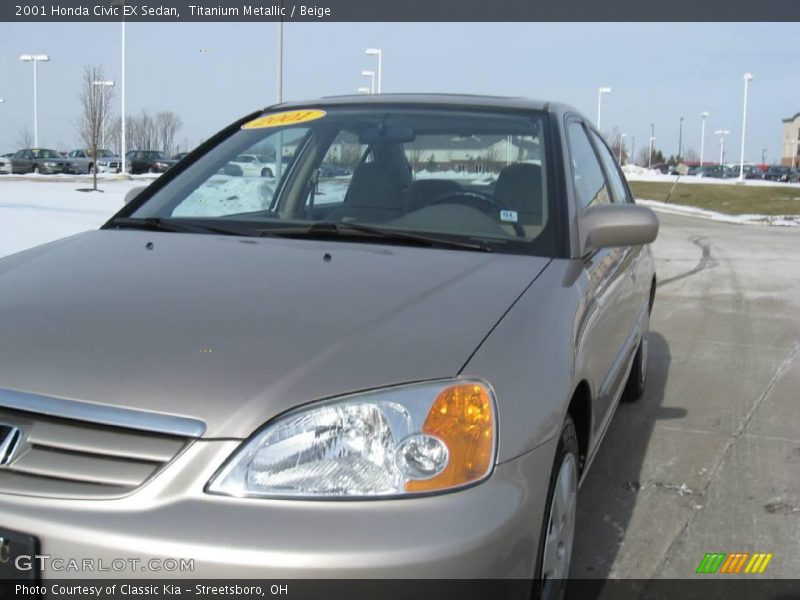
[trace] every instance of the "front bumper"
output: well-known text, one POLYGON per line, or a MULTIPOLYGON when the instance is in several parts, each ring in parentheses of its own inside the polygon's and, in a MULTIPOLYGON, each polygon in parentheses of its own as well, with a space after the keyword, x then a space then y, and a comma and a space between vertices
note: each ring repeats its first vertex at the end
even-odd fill
MULTIPOLYGON (((103 577, 306 578, 531 578, 533 573, 554 450, 554 442, 498 466, 488 480, 470 488, 447 494, 403 499, 323 501, 231 498, 206 494, 202 489, 224 459, 239 446, 239 441, 197 441, 148 484, 127 497, 111 500, 73 500, 23 497, 0 493, 0 526, 39 537, 42 554, 61 559, 93 560, 109 566, 116 559, 137 559, 142 564, 169 564, 168 559, 191 559, 191 572, 122 569, 102 573, 103 577)), ((93 576, 92 572, 57 570, 47 567, 40 573, 43 579, 93 576)))

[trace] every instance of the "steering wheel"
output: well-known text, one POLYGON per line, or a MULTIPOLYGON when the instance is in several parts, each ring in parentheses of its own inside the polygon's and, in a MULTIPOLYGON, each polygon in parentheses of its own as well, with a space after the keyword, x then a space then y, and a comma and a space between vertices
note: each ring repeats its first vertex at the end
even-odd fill
MULTIPOLYGON (((476 192, 461 190, 457 191, 447 192, 436 197, 426 204, 432 206, 440 204, 454 204, 467 205, 499 220, 500 211, 508 210, 493 197, 476 192)), ((517 222, 510 222, 517 236, 521 237, 525 237, 525 232, 521 224, 517 222)))

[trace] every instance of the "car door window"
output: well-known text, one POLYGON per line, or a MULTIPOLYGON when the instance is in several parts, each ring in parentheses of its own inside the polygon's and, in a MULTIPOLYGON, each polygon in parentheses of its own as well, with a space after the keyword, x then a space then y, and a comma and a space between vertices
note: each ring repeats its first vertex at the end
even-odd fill
POLYGON ((592 145, 582 124, 576 121, 571 121, 567 127, 567 134, 570 150, 574 188, 577 199, 581 208, 602 204, 609 204, 611 200, 604 174, 592 145))
POLYGON ((604 166, 613 196, 613 201, 619 203, 624 203, 633 202, 630 197, 622 175, 614 158, 605 142, 596 132, 592 131, 592 136, 604 166))

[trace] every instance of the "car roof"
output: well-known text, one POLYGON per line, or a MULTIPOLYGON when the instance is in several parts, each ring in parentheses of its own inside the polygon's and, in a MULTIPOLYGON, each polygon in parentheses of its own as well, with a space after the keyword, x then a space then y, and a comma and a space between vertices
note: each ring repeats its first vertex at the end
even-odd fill
POLYGON ((363 94, 331 96, 310 100, 286 102, 269 106, 264 110, 287 109, 321 106, 333 107, 338 106, 367 106, 384 105, 427 106, 461 108, 492 108, 518 110, 534 110, 557 113, 578 112, 567 104, 537 100, 521 97, 457 94, 403 93, 401 94, 363 94))

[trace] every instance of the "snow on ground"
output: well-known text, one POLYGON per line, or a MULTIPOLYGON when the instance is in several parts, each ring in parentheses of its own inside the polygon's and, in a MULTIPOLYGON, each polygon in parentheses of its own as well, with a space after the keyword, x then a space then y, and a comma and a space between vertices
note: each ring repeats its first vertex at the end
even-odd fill
POLYGON ((717 221, 739 224, 764 225, 800 227, 800 216, 792 215, 766 215, 752 214, 730 215, 690 206, 679 205, 650 200, 637 199, 636 202, 658 211, 676 214, 680 214, 710 219, 717 221))
POLYGON ((99 227, 123 206, 124 196, 131 189, 148 183, 153 178, 136 177, 130 180, 119 180, 114 176, 98 178, 98 186, 103 192, 79 192, 79 188, 91 188, 91 179, 87 177, 59 176, 22 176, 0 175, 0 256, 4 256, 64 237, 99 227))
POLYGON ((755 186, 776 186, 797 188, 800 189, 800 184, 792 184, 767 180, 753 179, 747 179, 741 182, 736 178, 729 178, 725 179, 684 175, 683 176, 667 175, 663 174, 656 170, 644 168, 634 165, 625 165, 621 168, 629 181, 662 182, 669 183, 673 183, 677 180, 682 184, 740 185, 755 186))

